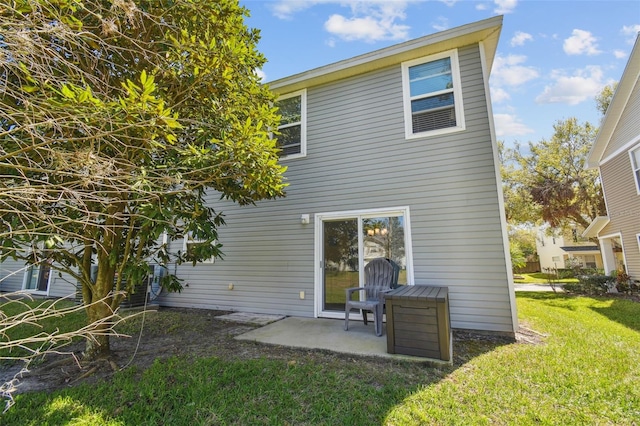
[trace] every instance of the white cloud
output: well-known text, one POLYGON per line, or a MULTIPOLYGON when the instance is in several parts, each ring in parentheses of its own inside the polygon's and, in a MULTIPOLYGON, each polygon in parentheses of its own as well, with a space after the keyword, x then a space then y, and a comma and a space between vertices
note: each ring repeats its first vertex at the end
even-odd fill
POLYGON ((450 7, 454 6, 458 1, 459 0, 438 0, 441 2, 450 7))
POLYGON ((598 66, 588 66, 585 68, 577 71, 572 75, 567 75, 563 70, 553 70, 551 78, 556 81, 551 85, 546 86, 543 92, 535 99, 537 103, 562 103, 570 105, 576 105, 586 100, 590 100, 600 93, 601 89, 606 84, 603 80, 604 75, 602 69, 598 66))
POLYGON ((640 24, 634 24, 636 25, 624 26, 622 27, 621 33, 626 36, 627 36, 631 37, 626 41, 630 44, 634 44, 635 41, 638 33, 640 32, 640 24))
POLYGON ((328 32, 345 40, 363 40, 367 42, 374 42, 380 40, 403 40, 409 38, 409 26, 396 23, 407 18, 405 12, 407 5, 407 1, 398 1, 390 2, 382 0, 374 1, 360 1, 350 2, 352 16, 348 17, 338 14, 333 14, 325 23, 325 28, 328 32))
POLYGON ((303 0, 281 0, 271 5, 271 8, 275 16, 281 19, 291 19, 293 14, 301 11, 316 5, 319 1, 303 0))
POLYGON ((535 68, 521 65, 526 61, 527 57, 523 55, 509 55, 505 57, 497 55, 494 61, 491 77, 491 81, 498 87, 505 86, 519 86, 540 76, 535 68))
POLYGON ((479 10, 482 11, 487 9, 487 6, 485 4, 481 3, 477 3, 475 8, 477 9, 475 10, 479 10))
POLYGON ((369 42, 388 39, 392 40, 407 39, 409 27, 404 25, 398 25, 386 20, 378 20, 369 16, 361 18, 346 18, 342 15, 334 14, 325 22, 325 28, 328 32, 348 41, 357 40, 363 40, 369 42))
POLYGON ((439 31, 443 31, 449 28, 450 27, 448 18, 443 17, 437 17, 436 22, 432 24, 432 26, 435 30, 439 31))
POLYGON ((602 52, 598 49, 597 38, 595 37, 588 31, 577 29, 572 30, 572 36, 564 40, 563 48, 565 52, 570 55, 582 55, 580 54, 595 55, 602 52))
MULTIPOLYGON (((345 40, 363 40, 369 42, 374 42, 380 40, 403 40, 409 38, 409 26, 397 23, 406 19, 406 9, 409 3, 417 0, 352 0, 348 1, 342 0, 280 0, 269 5, 274 15, 281 19, 291 19, 296 13, 320 4, 333 4, 350 9, 350 14, 333 13, 326 21, 324 27, 329 33, 345 40)), ((453 4, 458 0, 440 0, 449 5, 453 4)))
POLYGON ((499 87, 491 87, 491 98, 493 103, 500 103, 505 101, 510 100, 511 97, 509 93, 505 90, 499 87))
POLYGON ((620 50, 614 50, 613 55, 618 59, 622 59, 626 57, 627 55, 628 54, 624 51, 620 50))
POLYGON ((512 13, 516 6, 517 6, 518 0, 494 0, 496 7, 494 10, 495 13, 500 14, 507 14, 512 13))
POLYGON ((517 116, 510 114, 494 114, 494 121, 496 130, 496 134, 498 137, 511 136, 519 136, 534 133, 534 130, 523 124, 517 116))
POLYGON ((533 39, 532 35, 524 32, 518 31, 514 34, 514 36, 510 42, 511 46, 522 46, 527 41, 532 41, 533 39))

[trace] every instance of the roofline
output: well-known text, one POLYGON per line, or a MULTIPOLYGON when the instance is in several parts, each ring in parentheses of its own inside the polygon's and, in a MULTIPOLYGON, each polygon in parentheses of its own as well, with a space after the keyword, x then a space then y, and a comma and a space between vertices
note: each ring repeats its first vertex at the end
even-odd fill
POLYGON ((447 30, 408 41, 348 59, 266 83, 272 91, 282 94, 346 78, 406 61, 441 52, 483 41, 486 49, 487 69, 491 68, 496 51, 503 20, 503 16, 498 16, 447 30))
POLYGON ((587 228, 586 228, 582 234, 583 237, 588 238, 597 237, 601 230, 608 224, 610 220, 608 216, 599 216, 594 218, 587 228))
POLYGON ((604 117, 594 143, 587 157, 585 168, 590 169, 597 168, 601 163, 603 155, 614 131, 628 102, 634 87, 637 82, 640 75, 640 33, 637 34, 635 42, 619 83, 604 117))

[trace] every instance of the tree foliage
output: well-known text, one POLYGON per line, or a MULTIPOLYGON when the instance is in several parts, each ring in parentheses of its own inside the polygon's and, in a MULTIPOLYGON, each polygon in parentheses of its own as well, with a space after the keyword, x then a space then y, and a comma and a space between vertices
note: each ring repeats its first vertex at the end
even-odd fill
MULTIPOLYGON (((588 226, 592 218, 605 213, 605 207, 598 172, 594 170, 584 170, 585 162, 596 135, 596 128, 587 122, 580 124, 575 117, 555 122, 553 138, 535 143, 529 143, 526 150, 518 144, 513 150, 504 150, 503 161, 512 164, 506 172, 507 197, 514 192, 519 199, 506 201, 507 209, 523 208, 540 215, 541 219, 555 228, 562 228, 574 222, 584 228, 588 226)), ((512 218, 522 218, 522 212, 512 212, 508 216, 512 218)))
MULTIPOLYGON (((243 204, 284 195, 283 167, 278 164, 278 150, 269 133, 279 125, 273 95, 254 72, 266 61, 256 49, 259 33, 243 24, 247 11, 234 0, 203 2, 192 0, 108 1, 24 0, 0 2, 0 260, 9 256, 35 263, 46 261, 79 281, 90 322, 109 316, 122 300, 119 291, 129 289, 148 274, 148 263, 193 262, 221 254, 216 229, 224 223, 222 213, 207 205, 207 192, 243 204), (169 253, 165 241, 181 240, 187 234, 199 242, 193 251, 169 253), (91 265, 98 265, 97 277, 91 277, 91 265)), ((110 351, 107 337, 88 344, 88 356, 110 351)), ((163 284, 172 290, 180 290, 180 283, 170 275, 163 284)))
POLYGON ((603 117, 605 115, 610 104, 614 94, 618 86, 618 82, 611 84, 604 87, 599 95, 595 99, 596 103, 596 107, 603 117))
POLYGON ((503 142, 498 141, 498 148, 500 163, 500 167, 506 219, 509 224, 535 224, 541 221, 540 208, 533 200, 527 188, 521 181, 521 175, 517 163, 513 160, 514 150, 506 148, 503 142))

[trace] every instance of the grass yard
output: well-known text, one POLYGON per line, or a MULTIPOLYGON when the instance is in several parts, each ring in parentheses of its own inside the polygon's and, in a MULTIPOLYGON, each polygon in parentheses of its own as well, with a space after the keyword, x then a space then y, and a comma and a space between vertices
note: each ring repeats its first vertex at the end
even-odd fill
POLYGON ((332 357, 324 353, 325 363, 303 351, 295 352, 287 359, 224 360, 212 357, 175 357, 157 362, 146 371, 131 368, 115 375, 110 381, 60 390, 19 395, 14 406, 0 420, 3 425, 50 425, 73 424, 102 425, 222 425, 229 424, 252 425, 263 424, 286 425, 374 425, 595 424, 637 424, 640 414, 640 304, 620 299, 576 297, 550 293, 517 293, 520 320, 528 327, 545 335, 542 344, 499 344, 457 357, 454 366, 433 368, 408 362, 380 361, 376 363, 359 363, 357 357, 332 357))
MULTIPOLYGON (((548 274, 540 272, 535 273, 513 274, 517 277, 522 277, 522 279, 514 278, 514 283, 527 284, 548 284, 549 282, 548 274)), ((577 283, 579 279, 575 278, 567 278, 557 279, 554 274, 552 281, 554 283, 577 283)))
MULTIPOLYGON (((35 310, 39 315, 54 310, 74 309, 77 305, 69 300, 14 300, 0 299, 0 332, 0 365, 7 362, 3 357, 14 357, 27 354, 26 350, 15 348, 11 351, 6 348, 4 343, 10 339, 14 341, 41 333, 62 333, 77 330, 84 326, 87 320, 83 309, 79 309, 63 317, 59 316, 53 316, 40 325, 33 324, 29 317, 22 315, 27 307, 35 310), (11 317, 25 321, 22 325, 15 327, 8 323, 6 319, 11 317)), ((38 344, 28 344, 32 348, 37 348, 38 344)))

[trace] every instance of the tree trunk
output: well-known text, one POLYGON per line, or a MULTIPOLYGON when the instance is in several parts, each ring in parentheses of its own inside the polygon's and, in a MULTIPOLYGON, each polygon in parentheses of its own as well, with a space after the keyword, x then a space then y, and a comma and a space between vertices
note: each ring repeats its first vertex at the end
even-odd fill
MULTIPOLYGON (((83 284, 83 290, 86 311, 88 320, 88 324, 93 324, 93 331, 96 333, 94 339, 87 339, 84 357, 87 360, 91 360, 110 356, 110 343, 109 339, 113 322, 114 311, 112 308, 113 303, 120 300, 114 301, 113 289, 114 273, 114 267, 105 266, 99 265, 98 272, 95 283, 90 288, 83 284)), ((102 265, 108 265, 106 261, 102 265)), ((114 298, 118 298, 117 294, 114 298)))
POLYGON ((105 358, 110 356, 110 343, 109 336, 110 335, 106 334, 108 326, 107 324, 101 324, 98 328, 105 332, 105 334, 100 334, 95 336, 95 340, 91 339, 87 340, 84 355, 84 360, 93 360, 101 358, 105 358))

